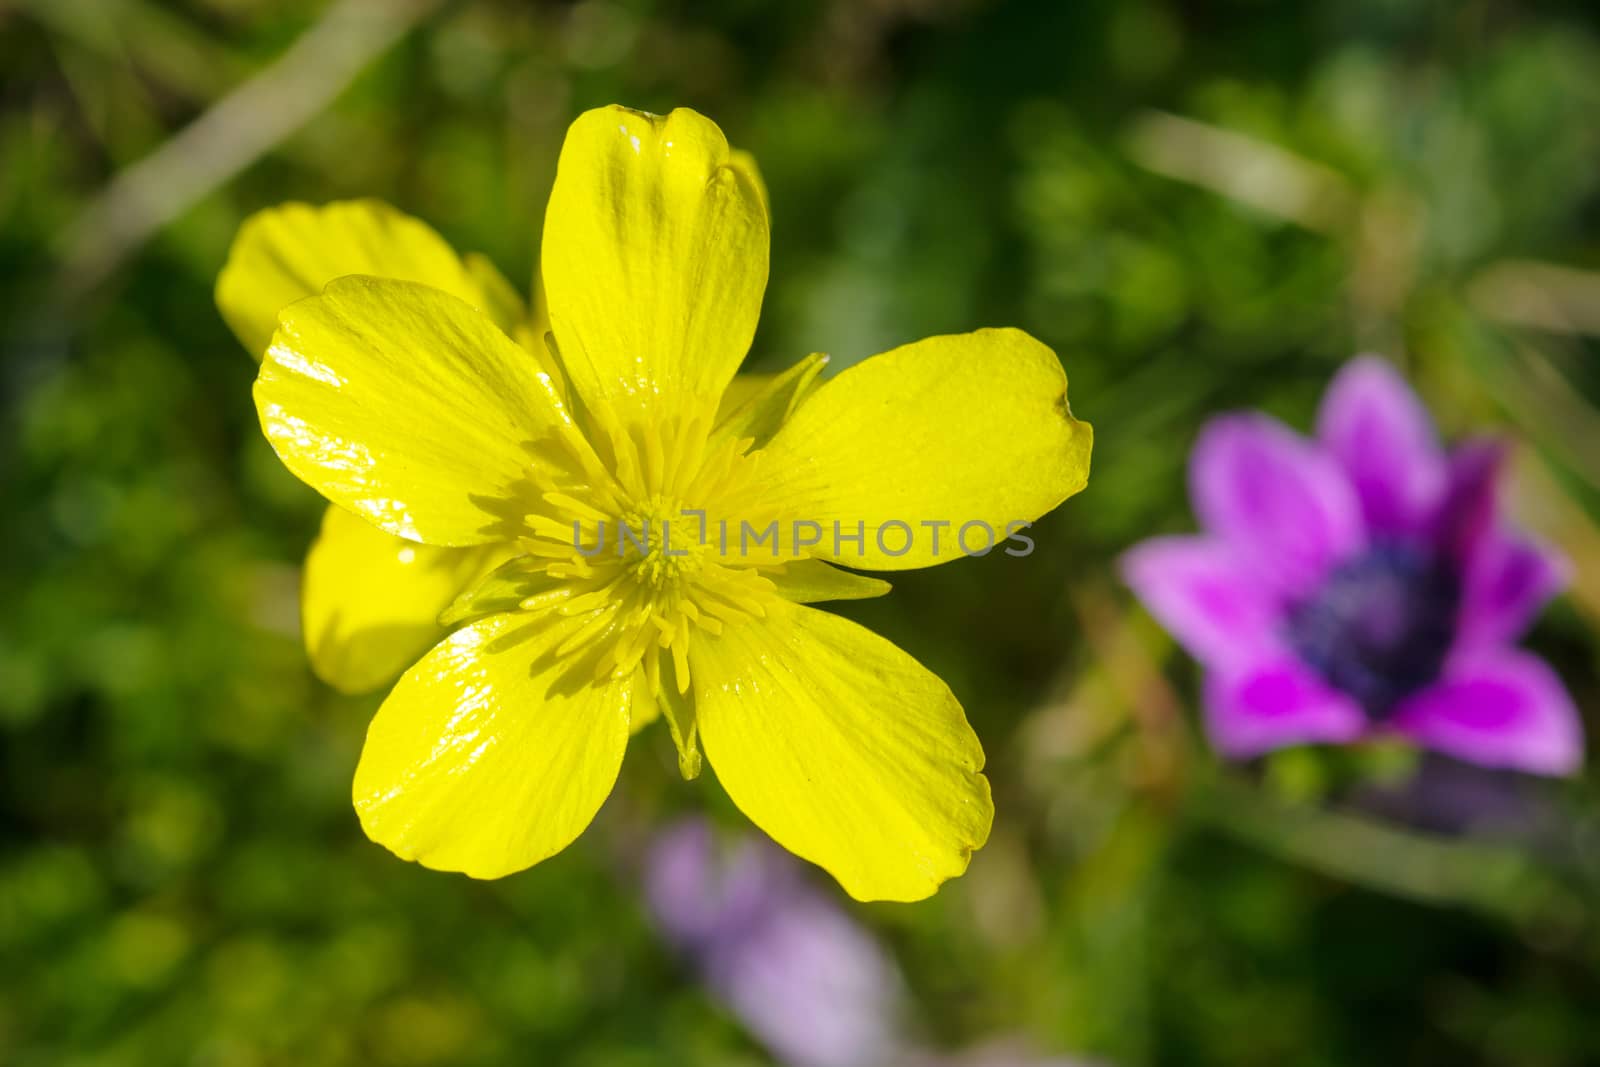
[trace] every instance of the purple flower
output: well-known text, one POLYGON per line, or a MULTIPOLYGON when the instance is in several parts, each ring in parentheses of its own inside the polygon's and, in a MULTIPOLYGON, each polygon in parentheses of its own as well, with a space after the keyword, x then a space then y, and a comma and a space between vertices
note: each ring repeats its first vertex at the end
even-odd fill
POLYGON ((694 821, 677 825, 658 839, 647 858, 646 886, 651 909, 660 927, 693 960, 707 986, 780 1061, 793 1067, 880 1067, 900 1059, 903 998, 902 976, 876 941, 806 880, 797 862, 765 840, 746 838, 723 850, 706 824, 694 821))
POLYGON ((946 1056, 931 1055, 906 1061, 903 1067, 1096 1067, 1093 1062, 1073 1057, 1046 1056, 1033 1051, 1024 1041, 1000 1040, 958 1054, 946 1056))
POLYGON ((766 840, 748 836, 720 843, 706 822, 688 818, 660 835, 647 853, 644 880, 650 909, 660 929, 693 963, 711 993, 786 1067, 1087 1067, 1087 1061, 1038 1055, 1019 1039, 1001 1039, 955 1054, 923 1048, 910 1033, 904 977, 884 948, 829 897, 815 887, 795 857, 766 840))
POLYGON ((1324 396, 1315 440, 1307 440, 1264 414, 1242 413, 1218 417, 1205 427, 1190 459, 1190 494, 1204 533, 1143 541, 1123 558, 1123 575, 1150 611, 1206 667, 1205 710, 1208 733, 1226 756, 1247 757, 1281 746, 1314 742, 1348 743, 1376 736, 1400 736, 1460 760, 1542 774, 1571 774, 1582 759, 1582 726, 1570 697, 1549 665, 1513 645, 1541 608, 1567 581, 1565 560, 1504 526, 1497 514, 1495 484, 1506 449, 1497 442, 1473 440, 1445 452, 1421 403, 1389 365, 1371 356, 1347 364, 1324 396))

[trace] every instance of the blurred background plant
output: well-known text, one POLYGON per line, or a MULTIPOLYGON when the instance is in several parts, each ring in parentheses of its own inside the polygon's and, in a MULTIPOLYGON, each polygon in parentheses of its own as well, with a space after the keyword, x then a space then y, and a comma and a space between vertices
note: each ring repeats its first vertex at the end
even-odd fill
POLYGON ((1039 1049, 1123 1064, 1580 1064, 1600 1061, 1600 825, 1594 776, 1562 784, 1498 775, 1390 748, 1286 751, 1251 766, 1221 766, 1195 729, 1196 672, 1114 581, 1112 559, 1138 537, 1190 528, 1182 468, 1196 429, 1216 409, 1259 406, 1303 428, 1328 377, 1355 350, 1381 349, 1415 381, 1448 435, 1500 429, 1524 441, 1514 480, 1516 514, 1574 558, 1578 581, 1532 634, 1591 718, 1600 698, 1600 15, 1583 3, 986 2, 982 0, 840 0, 818 4, 380 0, 0 0, 0 470, 3 474, 0 649, 0 1063, 757 1065, 769 1055, 652 920, 641 889, 642 828, 687 810, 732 822, 713 775, 685 786, 664 730, 643 737, 597 827, 559 857, 504 882, 476 883, 403 864, 360 837, 347 790, 372 699, 341 698, 311 679, 297 640, 297 567, 322 505, 278 465, 254 426, 250 364, 211 306, 211 283, 242 217, 283 200, 381 196, 526 279, 562 132, 579 109, 604 103, 702 109, 761 161, 775 213, 773 279, 751 367, 825 349, 838 367, 915 337, 1002 323, 1026 328, 1059 350, 1099 440, 1092 488, 1040 524, 1032 558, 992 557, 896 578, 897 595, 845 609, 925 661, 961 695, 987 748, 1000 813, 968 876, 916 907, 833 904, 889 950, 920 1048, 962 1049, 1007 1034, 1039 1049))

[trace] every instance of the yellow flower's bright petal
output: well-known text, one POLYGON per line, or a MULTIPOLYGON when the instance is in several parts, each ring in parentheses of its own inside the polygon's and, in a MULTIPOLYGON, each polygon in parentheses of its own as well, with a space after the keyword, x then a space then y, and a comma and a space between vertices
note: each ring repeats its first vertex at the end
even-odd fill
POLYGON ((487 546, 463 549, 431 547, 394 537, 338 507, 329 506, 305 562, 302 595, 302 619, 305 645, 314 671, 323 681, 345 693, 365 693, 393 680, 444 635, 437 617, 443 607, 497 563, 504 550, 487 546))
POLYGON ((331 279, 352 274, 367 274, 425 283, 450 293, 475 306, 485 306, 481 288, 452 248, 428 225, 377 200, 354 200, 315 206, 297 201, 255 213, 242 224, 216 283, 215 298, 220 312, 248 351, 259 360, 276 329, 278 312, 291 303, 320 292, 331 279))
POLYGON ((644 670, 640 668, 635 673, 632 685, 630 728, 630 734, 636 734, 659 719, 661 715, 659 704, 644 670))
POLYGON ((515 339, 519 331, 531 325, 540 330, 548 328, 531 323, 526 302, 511 283, 487 257, 477 253, 468 253, 462 258, 463 265, 481 297, 475 304, 506 333, 515 339))
POLYGON ((820 383, 818 378, 829 357, 822 354, 812 354, 782 373, 766 375, 736 375, 723 394, 718 410, 714 440, 751 438, 754 448, 763 448, 788 418, 820 383))
POLYGON ((763 619, 728 627, 720 636, 697 638, 689 655, 700 735, 708 759, 732 800, 759 826, 788 849, 828 870, 856 899, 917 900, 932 894, 940 883, 965 871, 971 852, 986 841, 994 813, 980 745, 957 701, 943 682, 894 645, 851 622, 822 611, 781 604, 763 619))
POLYGON ((892 590, 889 582, 844 570, 815 559, 789 561, 780 567, 764 571, 762 575, 775 584, 778 593, 791 602, 804 604, 828 601, 867 599, 885 595, 892 590))
POLYGON ((255 385, 256 402, 266 436, 290 470, 328 498, 391 533, 431 544, 464 545, 510 539, 528 504, 511 500, 514 486, 525 479, 532 444, 555 428, 565 415, 536 363, 487 319, 456 298, 424 285, 355 275, 334 281, 322 293, 286 308, 255 385))
POLYGON ((630 683, 626 680, 594 683, 591 671, 577 671, 548 653, 572 628, 529 621, 526 615, 504 614, 484 618, 448 636, 402 677, 371 723, 354 782, 354 803, 366 834, 401 857, 435 869, 463 872, 475 878, 495 878, 524 869, 564 848, 588 825, 615 783, 629 734, 630 683))
POLYGON ((1067 379, 1053 351, 1024 333, 1007 328, 925 339, 867 360, 823 384, 792 416, 759 457, 764 487, 758 508, 789 519, 819 522, 826 533, 814 554, 857 568, 903 570, 963 557, 962 541, 972 553, 981 552, 992 530, 997 551, 1012 524, 1029 523, 1084 487, 1088 476, 1092 434, 1090 426, 1073 418, 1067 403, 1067 379), (849 537, 865 524, 864 546, 834 539, 833 522, 849 537), (975 524, 962 539, 962 525, 975 524))
POLYGON ((585 113, 572 124, 563 147, 546 217, 541 262, 553 331, 571 387, 592 409, 641 404, 672 412, 711 411, 746 353, 755 329, 768 272, 769 232, 763 198, 747 167, 731 161, 726 141, 714 122, 683 108, 664 118, 611 106, 585 113))

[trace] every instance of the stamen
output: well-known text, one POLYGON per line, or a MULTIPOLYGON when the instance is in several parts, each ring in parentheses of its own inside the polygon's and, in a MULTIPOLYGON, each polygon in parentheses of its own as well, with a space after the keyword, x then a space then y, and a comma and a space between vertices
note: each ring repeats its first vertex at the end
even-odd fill
POLYGON ((574 616, 599 608, 614 599, 612 595, 613 591, 622 580, 620 575, 598 588, 574 597, 559 609, 563 615, 574 616))
POLYGON ((607 513, 565 493, 557 492, 547 492, 542 495, 544 500, 553 505, 598 523, 608 521, 610 517, 607 513))
POLYGON ((530 596, 520 601, 518 605, 520 610, 528 612, 540 611, 564 600, 571 595, 570 588, 560 587, 530 596))
POLYGON ((596 611, 593 618, 564 640, 555 650, 556 656, 564 656, 589 643, 612 625, 616 610, 615 605, 596 611))
POLYGON ((529 464, 529 478, 535 490, 519 544, 530 572, 562 584, 520 600, 519 611, 552 612, 577 624, 555 649, 557 657, 592 651, 595 678, 623 677, 641 669, 651 694, 660 694, 663 659, 670 655, 674 683, 681 694, 690 691, 689 650, 697 630, 707 637, 764 615, 777 587, 756 569, 764 561, 735 559, 721 547, 717 515, 735 515, 738 498, 756 488, 754 465, 746 455, 752 439, 712 438, 714 412, 708 408, 661 419, 627 417, 605 407, 583 413, 588 435, 576 423, 564 424, 538 446, 540 458, 529 464))
POLYGON ((680 695, 688 693, 690 679, 689 665, 687 654, 689 640, 688 621, 680 616, 677 639, 672 642, 671 647, 678 691, 680 695))

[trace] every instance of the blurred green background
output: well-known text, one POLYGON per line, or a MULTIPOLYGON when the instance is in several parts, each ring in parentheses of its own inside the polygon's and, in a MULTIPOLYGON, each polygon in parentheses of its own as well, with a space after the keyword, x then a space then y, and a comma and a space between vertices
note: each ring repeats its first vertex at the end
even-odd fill
POLYGON ((542 1064, 619 1067, 769 1062, 651 928, 633 870, 643 834, 683 810, 742 825, 711 775, 682 784, 665 730, 640 735, 615 798, 576 846, 527 873, 485 884, 404 864, 362 838, 348 787, 373 698, 341 698, 311 678, 297 640, 297 571, 322 503, 281 468, 259 434, 249 391, 255 367, 213 310, 210 287, 245 215, 288 199, 385 198, 527 280, 563 130, 583 107, 703 110, 764 168, 775 216, 772 281, 750 366, 771 367, 823 350, 840 366, 913 338, 995 324, 1025 327, 1059 351, 1098 439, 1091 487, 1039 525, 1039 551, 897 576, 892 597, 847 608, 939 672, 963 699, 988 751, 999 810, 993 838, 966 876, 919 906, 851 906, 905 968, 926 1042, 955 1048, 998 1033, 1117 1064, 1590 1064, 1600 1062, 1600 832, 1595 777, 1558 784, 1478 773, 1393 751, 1287 752, 1250 768, 1220 766, 1195 728, 1195 672, 1116 584, 1113 559, 1138 537, 1190 528, 1182 469, 1197 426, 1217 409, 1260 406, 1304 427, 1332 371, 1356 350, 1382 350, 1411 374, 1448 434, 1500 429, 1523 440, 1513 500, 1522 520, 1574 556, 1579 579, 1532 635, 1592 718, 1600 687, 1600 11, 1585 3, 1204 0, 1053 3, 915 0, 526 3, 0 0, 0 473, 0 1063, 11 1065, 542 1064))

